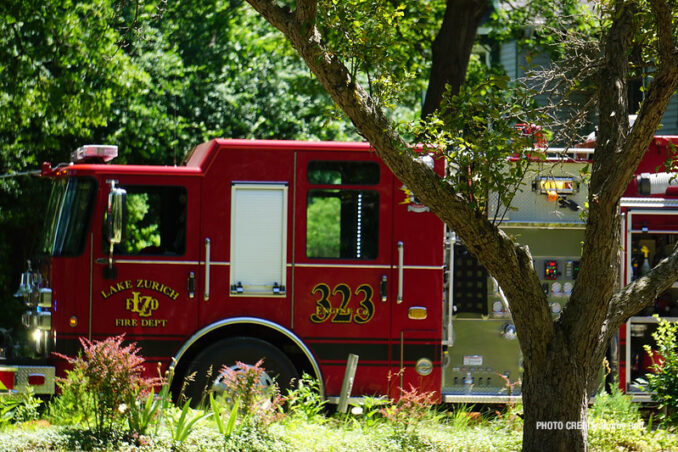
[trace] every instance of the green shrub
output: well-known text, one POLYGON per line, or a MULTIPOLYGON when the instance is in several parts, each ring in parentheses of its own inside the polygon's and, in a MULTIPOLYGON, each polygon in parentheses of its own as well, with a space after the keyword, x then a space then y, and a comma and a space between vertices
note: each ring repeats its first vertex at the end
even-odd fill
POLYGON ((294 389, 288 391, 285 401, 287 409, 291 415, 296 416, 308 421, 317 421, 322 422, 324 418, 320 416, 327 402, 321 399, 320 393, 319 382, 308 374, 304 373, 301 379, 298 380, 294 389))
POLYGON ((609 392, 604 390, 600 391, 595 397, 594 402, 588 411, 588 416, 593 419, 598 419, 607 421, 624 422, 632 423, 640 421, 639 405, 632 402, 631 397, 622 392, 615 380, 609 392))
POLYGON ((678 425, 678 323, 673 323, 657 317, 659 323, 657 329, 653 334, 656 344, 656 351, 645 345, 645 350, 649 353, 653 361, 653 373, 647 375, 647 387, 652 393, 652 397, 657 403, 662 412, 659 417, 664 424, 678 425))
POLYGON ((39 418, 39 408, 43 401, 33 396, 32 388, 28 387, 27 392, 19 394, 0 396, 0 427, 4 427, 10 424, 35 420, 39 418))
POLYGON ((223 395, 226 401, 232 404, 239 400, 238 412, 242 417, 242 423, 254 424, 265 426, 282 417, 282 407, 283 399, 276 384, 265 384, 265 370, 262 366, 263 360, 259 360, 255 365, 249 365, 237 361, 234 367, 225 366, 221 369, 219 378, 223 388, 223 395))
POLYGON ((87 389, 84 385, 75 383, 85 379, 81 368, 74 368, 67 372, 67 378, 62 380, 58 378, 57 383, 61 391, 59 395, 51 399, 48 406, 47 419, 51 422, 58 425, 71 426, 89 425, 93 422, 94 402, 92 398, 86 393, 87 389))

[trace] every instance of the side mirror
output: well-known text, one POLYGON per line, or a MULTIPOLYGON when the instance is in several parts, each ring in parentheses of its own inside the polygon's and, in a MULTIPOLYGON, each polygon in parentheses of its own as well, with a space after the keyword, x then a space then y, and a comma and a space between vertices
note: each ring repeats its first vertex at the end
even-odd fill
POLYGON ((104 269, 105 275, 109 278, 115 278, 115 272, 113 268, 113 257, 114 245, 118 244, 122 242, 124 223, 124 214, 126 210, 126 191, 116 186, 117 181, 113 180, 108 182, 110 183, 110 189, 108 197, 106 217, 107 225, 107 238, 109 242, 109 252, 108 267, 104 269))

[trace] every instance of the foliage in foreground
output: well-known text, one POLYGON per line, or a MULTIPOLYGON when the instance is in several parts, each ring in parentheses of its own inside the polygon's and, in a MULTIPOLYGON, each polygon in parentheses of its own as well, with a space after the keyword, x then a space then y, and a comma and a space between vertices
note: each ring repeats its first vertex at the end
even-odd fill
POLYGON ((656 343, 656 349, 652 350, 647 344, 644 348, 653 360, 653 373, 647 374, 647 386, 662 411, 660 419, 664 425, 678 425, 678 323, 670 322, 655 316, 658 321, 658 328, 652 335, 656 343))
POLYGON ((112 435, 126 420, 132 425, 138 424, 139 420, 137 404, 139 400, 146 397, 160 381, 143 377, 143 367, 144 359, 137 354, 141 351, 135 344, 123 345, 124 334, 99 341, 90 341, 81 337, 82 351, 74 358, 58 354, 73 367, 67 371, 67 377, 57 379, 63 395, 58 400, 62 401, 60 414, 64 415, 72 421, 82 421, 99 435, 112 435))
MULTIPOLYGON (((193 426, 188 436, 180 443, 176 442, 169 424, 163 421, 156 434, 151 428, 148 435, 136 436, 125 430, 106 440, 97 439, 87 428, 76 428, 32 422, 20 423, 0 433, 0 451, 59 450, 94 450, 149 451, 172 450, 196 451, 203 450, 224 450, 321 451, 325 450, 348 451, 358 450, 371 451, 425 450, 436 451, 459 450, 519 450, 521 446, 522 423, 505 412, 481 414, 473 411, 473 407, 460 407, 446 411, 438 411, 434 409, 411 429, 406 437, 399 437, 400 428, 379 414, 368 417, 357 409, 347 415, 337 414, 333 415, 321 414, 309 420, 304 412, 287 411, 287 415, 264 428, 244 423, 238 418, 236 428, 226 435, 219 431, 213 416, 193 426)), ((589 422, 589 443, 591 450, 678 450, 678 436, 666 430, 649 430, 639 427, 632 422, 591 416, 589 422)), ((203 410, 190 410, 190 416, 204 415, 203 410)), ((181 410, 172 406, 168 411, 176 413, 181 410)))
MULTIPOLYGON (((353 406, 349 413, 330 414, 319 394, 319 383, 307 375, 298 380, 295 389, 281 396, 276 385, 263 385, 266 374, 260 362, 250 365, 240 362, 220 370, 221 391, 210 393, 206 405, 191 410, 189 399, 176 406, 171 402, 169 390, 171 371, 156 394, 150 381, 143 380, 134 370, 143 360, 136 356, 134 343, 123 347, 121 336, 103 341, 84 342, 85 352, 70 360, 78 370, 69 372, 61 384, 63 392, 52 399, 42 419, 39 418, 40 401, 30 394, 0 399, 0 411, 3 415, 0 434, 0 451, 66 450, 181 451, 217 450, 230 451, 308 451, 495 450, 516 450, 521 448, 522 408, 520 404, 479 412, 474 406, 436 407, 432 393, 422 393, 413 388, 401 391, 399 399, 365 398, 362 404, 353 406), (126 364, 112 374, 110 364, 119 359, 123 351, 129 352, 126 364), (123 391, 125 380, 130 388, 123 391)), ((645 424, 636 405, 617 389, 599 395, 589 413, 589 444, 592 450, 678 450, 678 435, 668 430, 655 429, 645 424)))

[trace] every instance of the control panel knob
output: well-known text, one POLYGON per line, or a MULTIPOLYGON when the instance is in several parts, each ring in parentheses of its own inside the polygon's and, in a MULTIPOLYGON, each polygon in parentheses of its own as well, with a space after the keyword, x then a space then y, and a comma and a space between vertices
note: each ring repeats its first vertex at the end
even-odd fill
POLYGON ((562 293, 562 287, 561 283, 557 282, 554 282, 551 286, 551 291, 554 295, 558 295, 562 293))
POLYGON ((515 326, 512 324, 508 323, 506 324, 505 324, 502 330, 502 334, 505 339, 509 340, 513 340, 517 338, 515 326))

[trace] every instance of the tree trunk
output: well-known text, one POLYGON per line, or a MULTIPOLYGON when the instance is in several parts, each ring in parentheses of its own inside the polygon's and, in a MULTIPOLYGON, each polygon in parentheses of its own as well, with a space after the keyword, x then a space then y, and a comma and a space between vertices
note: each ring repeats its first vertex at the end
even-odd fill
POLYGON ((524 412, 523 451, 560 451, 567 452, 587 450, 587 406, 588 400, 586 372, 577 364, 575 359, 569 362, 562 359, 568 354, 564 351, 554 351, 550 354, 555 358, 542 367, 534 366, 529 373, 526 369, 523 376, 522 391, 524 412))
POLYGON ((452 93, 457 94, 465 79, 467 66, 474 43, 479 23, 484 14, 488 11, 490 5, 487 0, 447 0, 446 10, 441 27, 432 45, 432 63, 430 76, 424 104, 422 111, 422 117, 426 117, 438 109, 447 85, 449 85, 452 93))

